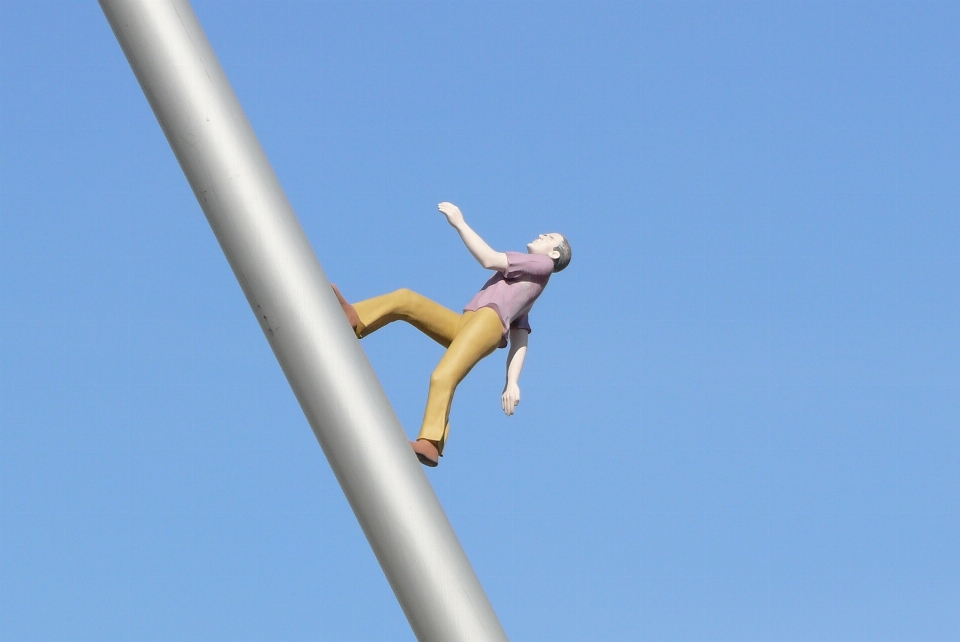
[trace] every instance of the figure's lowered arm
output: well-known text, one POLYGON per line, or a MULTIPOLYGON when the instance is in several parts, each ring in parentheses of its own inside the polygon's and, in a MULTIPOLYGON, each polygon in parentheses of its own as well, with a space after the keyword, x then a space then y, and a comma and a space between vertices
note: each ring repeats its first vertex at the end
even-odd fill
POLYGON ((494 250, 477 234, 467 225, 459 208, 450 202, 443 202, 438 205, 439 211, 444 214, 451 226, 455 228, 469 251, 484 268, 504 272, 508 266, 508 261, 505 254, 494 250))
POLYGON ((502 396, 502 408, 507 416, 511 416, 520 401, 520 391, 518 382, 527 350, 528 340, 528 331, 518 328, 511 328, 509 333, 510 339, 510 347, 507 359, 506 383, 502 396))

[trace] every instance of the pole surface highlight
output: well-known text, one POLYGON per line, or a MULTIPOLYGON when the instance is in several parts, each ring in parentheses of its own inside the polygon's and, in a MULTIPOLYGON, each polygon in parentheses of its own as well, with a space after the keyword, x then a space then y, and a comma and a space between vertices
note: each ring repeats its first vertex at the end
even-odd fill
POLYGON ((187 0, 100 0, 101 6, 347 498, 417 638, 425 642, 504 640, 508 639, 399 422, 371 366, 347 322, 317 258, 190 5, 187 0))

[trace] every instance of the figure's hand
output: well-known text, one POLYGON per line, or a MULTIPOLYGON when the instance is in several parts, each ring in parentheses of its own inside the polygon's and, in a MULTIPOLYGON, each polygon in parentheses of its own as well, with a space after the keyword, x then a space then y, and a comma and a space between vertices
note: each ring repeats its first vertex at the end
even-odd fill
POLYGON ((511 416, 514 412, 516 407, 520 402, 520 390, 518 385, 514 383, 508 383, 505 387, 501 400, 503 410, 507 416, 511 416))
POLYGON ((464 222, 463 214, 457 206, 448 202, 441 202, 438 206, 439 211, 445 215, 449 224, 455 228, 464 222))

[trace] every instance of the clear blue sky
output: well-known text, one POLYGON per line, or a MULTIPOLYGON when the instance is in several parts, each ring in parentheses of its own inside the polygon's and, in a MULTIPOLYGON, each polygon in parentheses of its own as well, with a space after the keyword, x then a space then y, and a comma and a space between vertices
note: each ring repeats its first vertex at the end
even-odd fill
MULTIPOLYGON (((479 365, 457 392, 447 455, 430 477, 512 640, 920 641, 960 639, 960 9, 958 3, 254 3, 197 1, 195 8, 330 278, 353 300, 407 286, 457 309, 486 278, 435 209, 442 199, 458 203, 475 229, 497 249, 519 249, 537 233, 559 230, 570 237, 575 258, 537 302, 518 415, 507 419, 499 409, 504 350, 479 365)), ((0 16, 0 637, 8 640, 412 640, 412 634, 98 6, 92 1, 51 4, 2 2, 0 16)), ((414 436, 440 348, 408 327, 389 327, 363 343, 404 426, 414 436)))

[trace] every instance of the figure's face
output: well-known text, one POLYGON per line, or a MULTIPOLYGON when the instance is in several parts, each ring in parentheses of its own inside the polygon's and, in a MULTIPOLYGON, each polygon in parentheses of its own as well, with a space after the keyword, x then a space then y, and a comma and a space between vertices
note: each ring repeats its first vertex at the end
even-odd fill
POLYGON ((552 259, 559 258, 559 253, 554 249, 563 242, 563 237, 558 233, 550 233, 548 234, 542 234, 536 239, 529 243, 527 246, 528 253, 533 254, 539 254, 547 256, 552 259))

